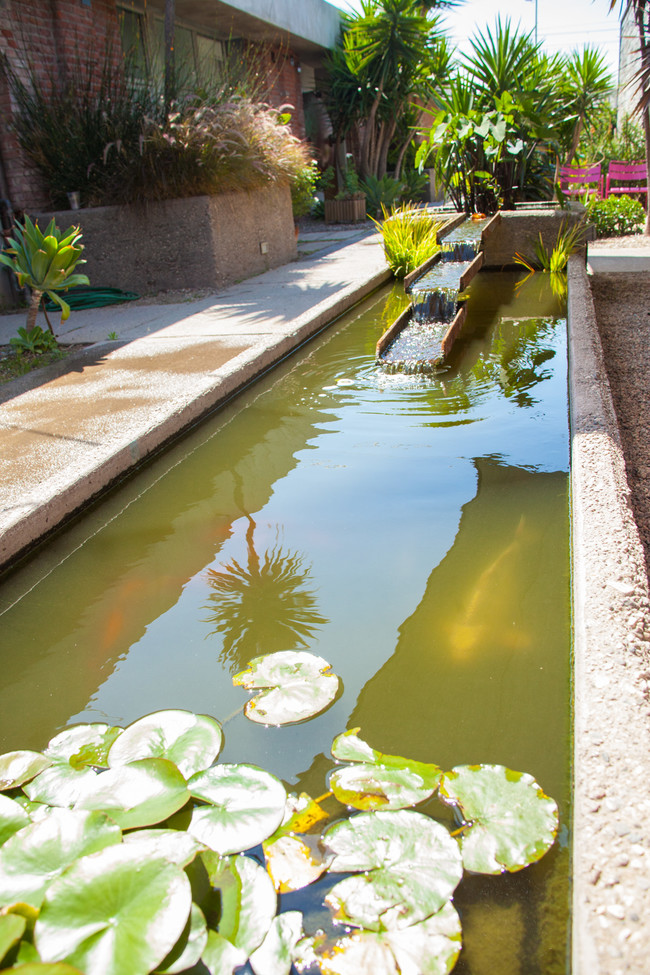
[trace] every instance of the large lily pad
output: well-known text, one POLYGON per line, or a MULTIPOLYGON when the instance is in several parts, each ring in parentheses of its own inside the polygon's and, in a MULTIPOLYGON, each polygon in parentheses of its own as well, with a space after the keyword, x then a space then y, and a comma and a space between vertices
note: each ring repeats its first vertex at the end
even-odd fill
POLYGON ((461 928, 459 916, 451 904, 447 903, 435 914, 425 920, 402 929, 376 932, 363 930, 349 934, 339 940, 333 948, 316 957, 323 975, 357 975, 364 973, 379 975, 447 975, 453 969, 461 949, 461 928))
POLYGON ((9 839, 0 849, 0 904, 8 905, 21 901, 38 908, 42 902, 47 888, 67 867, 79 858, 120 842, 121 832, 118 826, 101 813, 76 811, 63 809, 53 809, 47 818, 26 827, 9 839))
POLYGON ((20 940, 25 930, 27 923, 26 919, 21 916, 13 914, 7 914, 0 917, 0 963, 9 950, 15 946, 20 940))
POLYGON ((213 887, 219 889, 221 900, 221 916, 219 922, 219 933, 237 948, 245 952, 247 957, 260 946, 266 936, 277 909, 277 898, 271 882, 265 870, 250 857, 242 856, 219 858, 211 854, 202 854, 213 887))
POLYGON ((32 779, 51 764, 50 759, 37 752, 25 750, 6 753, 0 756, 0 791, 5 791, 22 785, 32 779))
POLYGON ((184 830, 164 829, 144 829, 127 833, 124 837, 124 843, 130 845, 137 844, 140 852, 155 858, 163 857, 180 866, 184 867, 193 861, 198 852, 205 847, 184 830))
POLYGON ((30 782, 23 786, 23 790, 30 800, 58 807, 73 807, 82 796, 97 776, 97 772, 92 768, 88 767, 73 768, 69 763, 57 761, 43 771, 30 782))
POLYGON ((361 810, 378 809, 394 810, 410 807, 430 797, 438 786, 442 773, 438 766, 378 752, 357 736, 358 727, 336 737, 332 746, 332 754, 336 759, 358 763, 336 769, 331 774, 329 784, 337 799, 344 804, 361 810))
POLYGON ((125 729, 110 749, 108 760, 110 767, 120 766, 140 759, 151 758, 165 758, 174 763, 186 778, 209 767, 218 755, 223 743, 223 735, 220 723, 211 717, 182 710, 166 710, 154 713, 139 719, 125 729))
POLYGON ((182 935, 191 910, 191 891, 188 878, 180 868, 166 860, 137 855, 134 849, 122 844, 80 859, 52 884, 48 891, 35 928, 35 944, 44 962, 66 961, 93 975, 145 975, 162 962, 182 935))
POLYGON ((206 947, 204 949, 201 960, 211 975, 231 975, 238 968, 246 962, 247 957, 245 952, 235 946, 218 932, 209 929, 206 947))
POLYGON ((336 698, 339 687, 339 678, 331 672, 330 664, 321 657, 302 651, 280 651, 275 653, 253 658, 246 669, 233 677, 233 684, 261 692, 245 704, 244 713, 249 719, 258 723, 273 725, 283 725, 304 721, 325 710, 336 698))
POLYGON ((221 855, 244 851, 262 842, 275 832, 282 820, 285 808, 286 792, 279 779, 267 772, 254 766, 245 764, 221 764, 195 775, 187 782, 191 795, 212 804, 198 807, 193 810, 189 831, 196 839, 221 855))
POLYGON ((303 936, 301 912, 292 911, 280 914, 273 919, 269 930, 261 946, 251 954, 250 963, 255 975, 290 975, 296 945, 303 936))
POLYGON ((181 937, 170 953, 163 961, 157 969, 158 975, 176 975, 193 967, 200 960, 208 940, 208 932, 205 918, 199 907, 193 903, 191 909, 191 914, 181 937))
POLYGON ((463 869, 459 846, 443 826, 420 813, 402 810, 395 812, 361 813, 333 826, 324 835, 324 841, 334 854, 330 871, 362 873, 345 879, 333 887, 326 900, 342 921, 370 929, 407 927, 437 912, 452 895, 462 876, 463 869))
POLYGON ((190 799, 185 780, 174 764, 166 759, 151 758, 136 761, 127 766, 111 769, 96 776, 90 787, 76 804, 77 809, 101 810, 109 815, 124 829, 153 825, 166 819, 183 806, 190 799))
POLYGON ((556 802, 547 796, 531 775, 513 771, 498 765, 480 765, 476 766, 459 766, 444 774, 439 793, 443 799, 458 806, 467 825, 459 840, 465 868, 478 873, 496 874, 506 871, 515 872, 540 859, 554 843, 558 826, 558 812, 556 802))
POLYGON ((29 815, 22 805, 6 796, 0 794, 0 847, 13 835, 21 829, 30 824, 31 820, 29 815))
POLYGON ((108 767, 108 752, 118 736, 122 734, 123 729, 103 723, 76 725, 66 729, 51 739, 44 752, 45 756, 59 762, 67 762, 74 768, 81 768, 87 766, 108 767))

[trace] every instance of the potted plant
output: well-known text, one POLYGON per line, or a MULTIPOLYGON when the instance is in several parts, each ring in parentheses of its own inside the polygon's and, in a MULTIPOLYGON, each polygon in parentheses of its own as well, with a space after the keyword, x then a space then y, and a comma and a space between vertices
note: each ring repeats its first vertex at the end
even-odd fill
POLYGON ((350 163, 343 172, 340 179, 341 188, 334 199, 325 199, 324 204, 325 223, 348 223, 366 220, 366 197, 360 187, 358 175, 350 163))

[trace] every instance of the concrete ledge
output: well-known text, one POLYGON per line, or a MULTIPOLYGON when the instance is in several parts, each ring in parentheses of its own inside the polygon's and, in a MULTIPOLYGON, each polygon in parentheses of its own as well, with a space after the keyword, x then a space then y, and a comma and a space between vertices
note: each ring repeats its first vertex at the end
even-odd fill
POLYGON ((588 249, 588 267, 594 273, 627 272, 650 271, 650 253, 641 249, 608 250, 588 249))
POLYGON ((573 887, 573 975, 618 975, 647 972, 650 953, 650 862, 647 824, 650 818, 650 729, 647 690, 650 673, 650 648, 639 627, 639 620, 648 614, 648 587, 642 548, 633 518, 619 433, 604 365, 587 276, 582 259, 574 255, 569 262, 569 311, 572 525, 575 647, 573 887))
MULTIPOLYGON (((573 204, 567 212, 557 208, 508 211, 502 211, 502 221, 490 235, 486 237, 484 249, 485 257, 485 267, 499 268, 513 264, 515 254, 519 253, 528 259, 533 258, 535 244, 538 240, 540 233, 546 246, 550 249, 554 246, 560 228, 563 224, 573 225, 584 218, 584 206, 573 204)), ((593 227, 588 227, 587 238, 593 239, 593 227)), ((586 249, 580 251, 584 261, 586 249)))

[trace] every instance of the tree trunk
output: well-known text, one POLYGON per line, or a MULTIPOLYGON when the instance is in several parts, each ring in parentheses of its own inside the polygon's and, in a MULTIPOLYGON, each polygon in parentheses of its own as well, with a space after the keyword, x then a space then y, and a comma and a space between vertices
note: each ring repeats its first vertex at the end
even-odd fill
POLYGON ((370 140, 374 134, 375 126, 375 120, 383 92, 383 80, 378 89, 366 122, 366 126, 364 134, 364 139, 361 147, 360 156, 360 175, 364 179, 369 173, 370 140))
POLYGON ((566 156, 564 165, 571 165, 576 155, 579 142, 583 126, 583 119, 580 115, 576 121, 573 131, 571 145, 566 156))
POLYGON ((26 332, 31 332, 35 326, 38 311, 42 296, 42 292, 34 289, 31 293, 28 309, 26 328, 26 332))
POLYGON ((164 24, 165 46, 164 81, 165 115, 169 115, 172 102, 176 96, 175 45, 175 0, 165 0, 165 15, 164 24))

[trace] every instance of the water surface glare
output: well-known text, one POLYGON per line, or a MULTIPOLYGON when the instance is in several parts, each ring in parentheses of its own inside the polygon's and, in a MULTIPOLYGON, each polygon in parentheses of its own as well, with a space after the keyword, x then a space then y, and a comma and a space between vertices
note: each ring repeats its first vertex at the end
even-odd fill
MULTIPOLYGON (((387 289, 360 306, 119 489, 5 581, 0 591, 3 679, 0 695, 0 751, 41 747, 70 722, 101 721, 122 725, 159 708, 186 708, 228 720, 221 760, 253 762, 279 775, 291 789, 322 795, 333 736, 354 726, 374 748, 450 767, 466 763, 498 763, 529 773, 561 804, 561 841, 540 863, 512 876, 465 879, 454 898, 463 918, 465 947, 455 971, 461 975, 551 975, 566 972, 569 784, 569 620, 567 368, 565 314, 548 287, 548 276, 480 273, 471 285, 467 321, 446 372, 436 376, 386 374, 375 363, 375 343, 408 299, 387 289), (248 722, 239 711, 247 695, 230 680, 254 655, 303 647, 326 658, 343 681, 343 693, 329 710, 304 725, 266 729, 248 722)), ((440 815, 432 801, 420 809, 440 815)))

